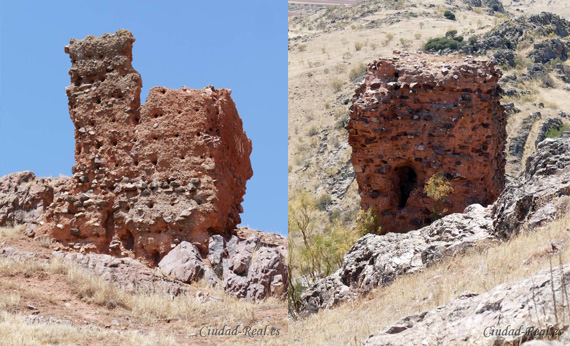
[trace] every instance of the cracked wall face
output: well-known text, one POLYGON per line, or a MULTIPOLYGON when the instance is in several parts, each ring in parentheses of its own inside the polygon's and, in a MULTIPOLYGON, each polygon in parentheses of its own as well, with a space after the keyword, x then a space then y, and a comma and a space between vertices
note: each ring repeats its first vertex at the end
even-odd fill
POLYGON ((39 230, 72 247, 118 255, 139 257, 149 263, 156 263, 173 247, 182 241, 190 241, 206 252, 210 234, 228 234, 240 221, 241 206, 247 180, 253 175, 249 158, 252 149, 251 142, 244 133, 241 119, 230 96, 231 91, 208 86, 201 90, 194 90, 184 87, 178 91, 156 86, 150 90, 145 104, 140 104, 141 77, 131 64, 134 38, 128 30, 120 30, 113 34, 105 34, 100 37, 89 36, 81 40, 72 39, 65 49, 71 59, 71 84, 66 88, 71 119, 75 126, 75 163, 67 190, 48 207, 39 230))
POLYGON ((442 204, 449 212, 462 212, 465 207, 474 203, 485 205, 492 203, 503 189, 505 160, 504 148, 506 140, 506 112, 499 102, 501 90, 498 83, 501 73, 492 62, 477 60, 471 57, 460 58, 444 57, 421 53, 400 53, 396 51, 394 57, 378 59, 369 64, 364 82, 352 98, 352 110, 347 128, 352 152, 351 158, 356 175, 363 209, 374 208, 380 216, 383 226, 383 231, 402 232, 422 227, 433 221, 434 201, 424 193, 425 182, 433 175, 442 174, 450 180, 454 190, 442 204))

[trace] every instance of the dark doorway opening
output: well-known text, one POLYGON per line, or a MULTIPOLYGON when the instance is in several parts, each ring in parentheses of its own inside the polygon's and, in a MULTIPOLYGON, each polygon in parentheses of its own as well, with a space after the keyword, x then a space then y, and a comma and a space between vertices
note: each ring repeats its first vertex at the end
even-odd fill
POLYGON ((396 169, 396 173, 398 178, 398 184, 397 188, 399 193, 398 194, 399 198, 398 205, 400 209, 404 208, 412 191, 416 187, 417 181, 417 175, 415 171, 410 167, 404 166, 396 169))
POLYGON ((133 250, 134 248, 134 238, 133 234, 129 231, 127 230, 124 235, 121 236, 121 240, 123 244, 123 247, 127 250, 133 250))

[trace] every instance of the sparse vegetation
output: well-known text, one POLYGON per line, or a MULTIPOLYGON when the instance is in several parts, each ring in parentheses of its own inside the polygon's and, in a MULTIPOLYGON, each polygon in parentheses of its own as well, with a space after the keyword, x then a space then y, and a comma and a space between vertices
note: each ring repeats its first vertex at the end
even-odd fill
POLYGON ((568 131, 570 131, 570 127, 566 125, 564 125, 559 128, 553 128, 551 129, 545 134, 546 138, 556 138, 561 136, 563 132, 568 131))
POLYGON ((402 38, 400 38, 400 42, 402 46, 402 47, 407 48, 411 45, 412 41, 413 40, 402 38))
POLYGON ((354 45, 355 51, 360 51, 364 45, 364 43, 362 42, 355 42, 354 45))
POLYGON ((432 212, 434 219, 438 219, 442 217, 448 210, 442 206, 447 196, 454 191, 450 181, 442 174, 441 174, 436 174, 429 178, 427 182, 425 183, 424 190, 428 197, 434 200, 434 204, 432 212))
POLYGON ((356 67, 352 68, 349 73, 349 77, 350 81, 355 81, 366 73, 366 64, 362 63, 359 63, 356 67))
POLYGON ((332 86, 334 91, 337 92, 339 92, 342 88, 346 82, 344 80, 337 78, 336 78, 332 80, 331 85, 332 86))
POLYGON ((357 229, 359 236, 363 236, 369 233, 374 234, 382 234, 382 229, 380 220, 378 215, 374 207, 371 207, 366 210, 367 211, 361 210, 358 213, 357 220, 356 225, 357 223, 357 229))
POLYGON ((307 45, 305 44, 301 44, 297 46, 297 48, 299 52, 303 52, 306 51, 307 45))
POLYGON ((394 34, 392 33, 388 33, 385 35, 386 39, 382 41, 382 45, 385 46, 386 46, 393 40, 394 36, 394 34))

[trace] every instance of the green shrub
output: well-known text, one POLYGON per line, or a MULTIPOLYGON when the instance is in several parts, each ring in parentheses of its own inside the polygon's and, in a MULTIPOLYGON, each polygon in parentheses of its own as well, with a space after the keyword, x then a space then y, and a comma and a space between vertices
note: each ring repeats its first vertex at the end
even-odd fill
POLYGON ((313 127, 310 127, 308 131, 308 135, 312 137, 318 134, 318 130, 316 126, 311 126, 313 127))
POLYGON ((442 217, 447 211, 447 209, 443 208, 443 203, 445 199, 449 194, 454 192, 453 186, 452 186, 450 181, 441 173, 439 174, 435 174, 429 178, 424 187, 424 191, 428 197, 434 200, 434 206, 432 211, 434 219, 438 219, 442 217))
POLYGON ((332 200, 330 195, 326 193, 323 193, 317 198, 316 202, 316 206, 318 210, 325 211, 327 207, 327 206, 331 204, 332 200))
POLYGON ((567 125, 564 125, 559 128, 553 128, 551 129, 545 134, 546 138, 557 138, 561 136, 564 131, 569 131, 570 129, 567 125))
POLYGON ((372 206, 365 211, 363 210, 359 210, 356 223, 359 236, 363 236, 369 233, 376 234, 382 234, 381 222, 378 215, 376 211, 372 206))
POLYGON ((449 49, 453 50, 457 50, 460 46, 460 42, 457 41, 453 39, 450 39, 445 37, 441 37, 439 38, 435 38, 428 40, 424 47, 424 50, 433 52, 449 48, 449 49))
POLYGON ((455 20, 455 14, 449 10, 446 10, 444 14, 444 17, 450 20, 455 20))

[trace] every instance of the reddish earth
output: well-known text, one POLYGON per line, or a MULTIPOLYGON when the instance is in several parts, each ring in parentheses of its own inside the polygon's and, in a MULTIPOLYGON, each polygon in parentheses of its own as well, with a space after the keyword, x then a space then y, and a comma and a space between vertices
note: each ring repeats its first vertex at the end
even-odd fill
MULTIPOLYGON (((47 321, 51 318, 58 321, 68 321, 72 326, 100 329, 118 333, 126 331, 137 331, 141 333, 154 332, 159 336, 172 337, 181 345, 231 345, 236 343, 250 343, 251 339, 243 336, 237 337, 199 337, 199 328, 213 324, 207 318, 175 319, 170 318, 149 320, 138 317, 128 310, 119 306, 111 308, 92 303, 80 298, 75 291, 75 287, 67 281, 66 275, 57 273, 47 275, 39 271, 30 270, 30 273, 20 273, 13 275, 0 270, 0 295, 18 294, 21 298, 19 303, 10 311, 39 321, 47 321)), ((250 321, 243 321, 254 325, 261 324, 274 326, 280 329, 280 337, 273 337, 264 341, 274 344, 286 344, 287 326, 287 308, 284 304, 274 305, 252 304, 253 310, 250 321)), ((8 247, 22 251, 34 253, 39 261, 52 259, 52 250, 43 246, 39 242, 19 237, 20 238, 0 241, 0 250, 8 247)), ((105 340, 86 340, 83 345, 107 345, 105 340)), ((201 290, 189 285, 188 299, 192 299, 201 290)))

